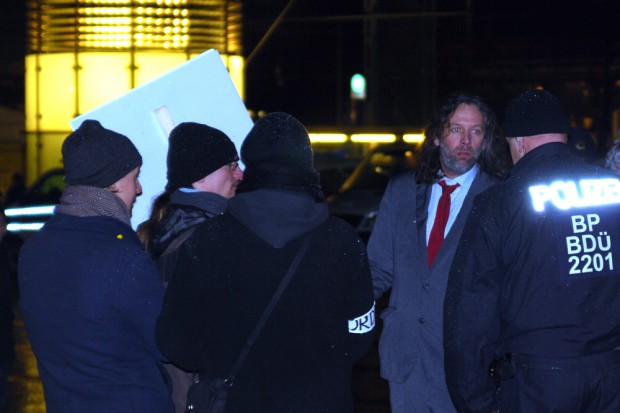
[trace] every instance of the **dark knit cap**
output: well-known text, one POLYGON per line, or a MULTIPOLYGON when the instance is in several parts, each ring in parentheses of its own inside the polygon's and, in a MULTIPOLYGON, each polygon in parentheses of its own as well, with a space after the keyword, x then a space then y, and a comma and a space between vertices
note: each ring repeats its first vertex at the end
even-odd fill
POLYGON ((176 126, 170 133, 167 160, 167 176, 168 182, 166 188, 171 191, 180 188, 191 188, 193 183, 207 176, 223 166, 234 162, 237 158, 237 152, 234 144, 226 134, 218 129, 203 124, 192 122, 185 122, 176 126))
POLYGON ((524 137, 549 133, 554 133, 567 134, 569 131, 568 117, 557 97, 550 93, 544 90, 532 90, 523 93, 512 100, 507 109, 503 127, 505 136, 510 138, 515 137, 524 137))
POLYGON ((277 189, 307 193, 318 201, 324 200, 320 186, 318 175, 313 166, 313 151, 307 130, 298 120, 289 114, 281 112, 275 112, 267 115, 256 122, 246 137, 241 148, 241 158, 245 166, 244 178, 236 189, 238 193, 264 188, 277 189))
POLYGON ((84 120, 80 126, 65 139, 62 146, 62 151, 66 185, 83 185, 104 188, 115 183, 136 168, 142 166, 142 158, 134 144, 126 136, 105 128, 96 120, 84 120))

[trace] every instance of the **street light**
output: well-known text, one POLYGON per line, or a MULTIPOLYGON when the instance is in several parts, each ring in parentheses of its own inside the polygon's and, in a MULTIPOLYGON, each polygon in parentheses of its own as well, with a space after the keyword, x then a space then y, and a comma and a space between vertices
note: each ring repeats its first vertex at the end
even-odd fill
POLYGON ((361 74, 356 73, 352 76, 350 81, 351 99, 354 100, 366 100, 366 81, 365 77, 361 74))

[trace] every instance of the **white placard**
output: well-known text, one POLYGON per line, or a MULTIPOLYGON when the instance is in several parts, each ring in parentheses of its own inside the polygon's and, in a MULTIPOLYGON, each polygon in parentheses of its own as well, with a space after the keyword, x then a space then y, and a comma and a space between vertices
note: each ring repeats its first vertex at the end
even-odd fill
POLYGON ((166 183, 166 157, 169 131, 177 124, 188 121, 203 123, 221 130, 229 136, 239 150, 243 140, 253 125, 252 120, 232 81, 218 51, 211 49, 173 69, 146 84, 136 87, 120 97, 75 118, 69 123, 74 131, 86 119, 96 119, 105 127, 127 136, 136 145, 143 159, 140 177, 143 193, 137 200, 132 213, 132 226, 135 228, 148 217, 152 200, 163 191, 166 183))

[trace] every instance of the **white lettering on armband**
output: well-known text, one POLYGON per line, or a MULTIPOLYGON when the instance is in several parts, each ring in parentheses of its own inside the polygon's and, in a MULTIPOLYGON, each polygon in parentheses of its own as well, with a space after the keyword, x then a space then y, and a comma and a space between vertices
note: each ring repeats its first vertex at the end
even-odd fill
POLYGON ((371 309, 366 313, 354 319, 348 321, 348 327, 349 333, 356 334, 362 334, 367 333, 373 330, 375 326, 375 303, 373 302, 371 309))
POLYGON ((579 181, 578 184, 573 181, 556 181, 548 185, 536 185, 529 188, 533 208, 539 212, 544 211, 546 202, 549 202, 559 209, 566 210, 577 207, 597 206, 620 203, 620 180, 612 178, 605 178, 603 179, 584 179, 579 181))

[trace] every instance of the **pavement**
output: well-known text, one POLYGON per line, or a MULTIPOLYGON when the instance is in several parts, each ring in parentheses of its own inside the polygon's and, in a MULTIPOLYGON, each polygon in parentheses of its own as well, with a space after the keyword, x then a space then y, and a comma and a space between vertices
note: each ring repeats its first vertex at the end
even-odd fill
MULTIPOLYGON (((46 411, 42 387, 35 360, 21 317, 17 309, 14 325, 16 358, 11 368, 9 379, 9 392, 6 409, 1 413, 45 413, 46 411)), ((363 358, 356 363, 353 370, 352 385, 352 392, 354 397, 356 413, 390 413, 389 400, 389 392, 387 382, 379 377, 379 364, 377 351, 378 333, 372 350, 363 358)), ((379 324, 380 330, 380 320, 378 316, 379 324)))
POLYGON ((19 315, 19 311, 15 311, 16 315, 14 323, 15 345, 16 358, 11 368, 9 376, 7 404, 3 413, 45 413, 46 411, 41 381, 38 373, 36 361, 26 334, 23 322, 19 315))

